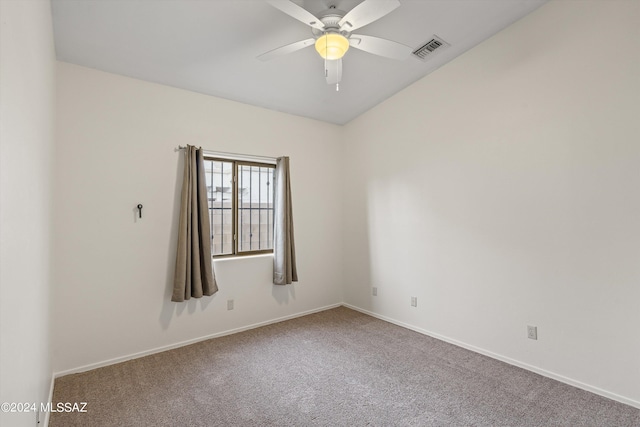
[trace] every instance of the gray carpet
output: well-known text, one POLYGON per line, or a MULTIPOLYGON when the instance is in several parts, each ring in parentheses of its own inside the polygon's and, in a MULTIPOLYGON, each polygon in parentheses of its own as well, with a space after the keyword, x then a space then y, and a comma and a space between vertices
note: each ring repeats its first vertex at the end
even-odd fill
POLYGON ((388 426, 640 426, 640 410, 567 385, 342 307, 106 367, 56 379, 53 402, 88 402, 87 413, 52 413, 49 426, 388 426))

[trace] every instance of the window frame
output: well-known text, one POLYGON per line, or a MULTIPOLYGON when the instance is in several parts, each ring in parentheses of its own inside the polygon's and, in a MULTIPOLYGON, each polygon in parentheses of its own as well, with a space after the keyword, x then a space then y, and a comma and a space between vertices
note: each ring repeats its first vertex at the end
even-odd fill
MULTIPOLYGON (((232 214, 232 229, 233 239, 232 249, 233 253, 222 254, 216 255, 212 253, 211 255, 213 259, 219 259, 230 258, 268 254, 273 254, 273 244, 274 234, 272 230, 272 249, 262 249, 247 251, 239 251, 239 231, 238 229, 240 209, 238 207, 238 175, 240 166, 251 166, 272 169, 274 174, 272 185, 275 185, 275 171, 276 165, 273 163, 266 163, 250 160, 245 160, 228 157, 217 157, 214 155, 203 155, 204 161, 212 161, 232 163, 232 202, 231 206, 232 214)), ((275 200, 275 189, 273 189, 273 196, 275 200)), ((275 218, 275 205, 274 207, 274 220, 275 218)))

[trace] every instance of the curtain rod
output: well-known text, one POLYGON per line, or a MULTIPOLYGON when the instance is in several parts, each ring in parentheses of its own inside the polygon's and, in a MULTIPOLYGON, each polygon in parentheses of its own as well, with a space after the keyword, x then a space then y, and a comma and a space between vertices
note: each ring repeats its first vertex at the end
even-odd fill
MULTIPOLYGON (((258 158, 272 161, 276 161, 277 157, 264 156, 256 155, 250 155, 238 153, 226 152, 206 150, 205 148, 205 152, 210 155, 216 156, 225 156, 242 157, 250 159, 253 158, 257 159, 258 158)), ((182 150, 187 148, 186 146, 182 146, 178 145, 178 150, 182 150)), ((197 148, 202 149, 202 146, 197 148)))

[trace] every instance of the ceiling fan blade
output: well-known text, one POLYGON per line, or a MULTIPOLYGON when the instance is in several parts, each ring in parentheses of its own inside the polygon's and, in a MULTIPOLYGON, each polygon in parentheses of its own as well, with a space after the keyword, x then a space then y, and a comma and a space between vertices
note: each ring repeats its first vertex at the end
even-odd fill
POLYGON ((397 0, 365 0, 355 7, 342 18, 339 22, 340 30, 350 32, 369 24, 383 17, 400 6, 400 2, 397 0))
POLYGON ((288 0, 268 0, 267 2, 272 6, 305 24, 317 29, 323 30, 325 26, 318 18, 303 8, 288 0))
POLYGON ((352 34, 349 40, 351 46, 366 52, 393 59, 402 60, 408 58, 411 53, 413 48, 393 41, 371 36, 356 34, 352 34))
POLYGON ((303 40, 286 45, 272 50, 262 54, 256 58, 262 61, 267 61, 272 59, 275 57, 291 53, 304 48, 313 45, 316 39, 310 38, 309 39, 303 40))
POLYGON ((325 60, 325 72, 327 84, 337 84, 341 81, 342 73, 342 58, 337 60, 325 60))

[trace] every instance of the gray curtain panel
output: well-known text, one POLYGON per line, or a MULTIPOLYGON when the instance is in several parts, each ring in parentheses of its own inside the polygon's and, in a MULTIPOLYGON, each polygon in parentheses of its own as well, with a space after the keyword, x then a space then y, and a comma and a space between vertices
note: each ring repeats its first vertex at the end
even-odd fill
POLYGON ((209 296, 218 291, 212 266, 210 220, 202 149, 187 145, 185 152, 185 159, 180 212, 178 241, 172 301, 177 302, 188 300, 192 297, 199 298, 204 295, 209 296))
POLYGON ((277 159, 276 165, 274 219, 274 262, 273 283, 277 285, 283 285, 290 284, 298 281, 295 252, 293 219, 290 183, 289 162, 289 157, 281 157, 277 159))

